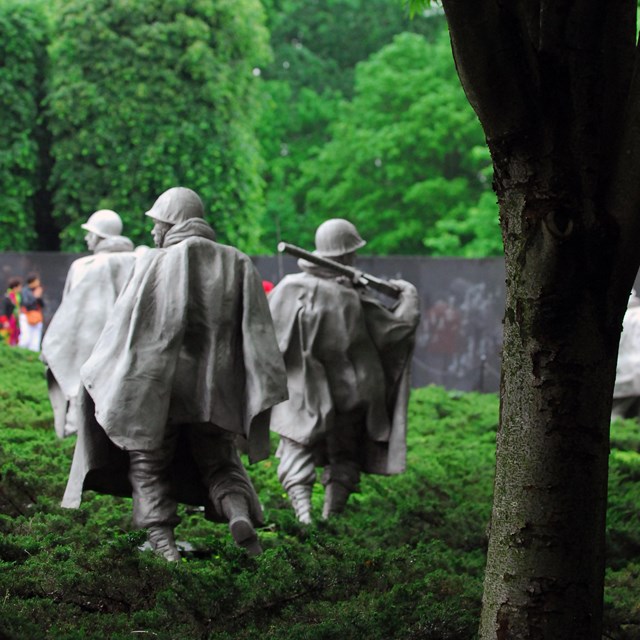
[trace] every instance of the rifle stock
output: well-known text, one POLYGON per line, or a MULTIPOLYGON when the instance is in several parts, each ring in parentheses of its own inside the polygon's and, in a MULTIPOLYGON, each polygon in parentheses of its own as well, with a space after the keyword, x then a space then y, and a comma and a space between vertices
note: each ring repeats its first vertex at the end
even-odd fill
POLYGON ((291 244, 284 242, 280 242, 277 246, 278 251, 282 253, 284 252, 312 263, 318 266, 324 267, 349 278, 356 285, 368 287, 394 299, 398 299, 401 293, 400 289, 392 284, 384 280, 369 274, 327 258, 322 257, 291 244))

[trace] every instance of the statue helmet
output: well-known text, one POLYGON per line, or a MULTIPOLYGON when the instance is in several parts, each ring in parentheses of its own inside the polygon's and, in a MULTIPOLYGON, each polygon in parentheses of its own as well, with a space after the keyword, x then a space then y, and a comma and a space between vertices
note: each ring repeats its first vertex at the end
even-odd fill
POLYGON ((144 214, 156 220, 173 225, 178 224, 192 218, 204 218, 204 206, 198 194, 192 190, 184 187, 173 187, 161 194, 154 203, 151 209, 144 214))
POLYGON ((354 225, 346 219, 338 218, 334 218, 325 221, 317 228, 315 236, 316 253, 321 256, 330 258, 340 256, 354 252, 364 246, 367 243, 362 239, 354 225))
POLYGON ((122 233, 123 224, 121 218, 115 211, 103 209, 95 212, 88 218, 87 222, 81 225, 82 228, 103 238, 118 236, 122 233))

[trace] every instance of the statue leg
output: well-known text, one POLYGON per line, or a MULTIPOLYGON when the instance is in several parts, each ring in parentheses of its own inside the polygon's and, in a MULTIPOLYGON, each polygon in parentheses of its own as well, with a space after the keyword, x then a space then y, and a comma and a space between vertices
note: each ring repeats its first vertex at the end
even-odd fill
POLYGON ((312 523, 311 514, 311 500, 312 490, 316 475, 312 449, 285 437, 281 438, 276 454, 280 461, 278 468, 278 478, 289 496, 297 518, 303 525, 312 523))
POLYGON ((222 510, 229 522, 229 529, 233 539, 238 546, 245 548, 250 556, 255 556, 262 553, 262 549, 256 532, 251 519, 248 500, 242 493, 236 492, 229 492, 221 499, 221 506, 222 510))
POLYGON ((322 514, 324 519, 333 514, 341 513, 344 509, 350 494, 357 491, 360 477, 361 462, 360 460, 366 428, 363 415, 359 412, 352 412, 348 414, 338 414, 335 419, 334 428, 326 435, 328 463, 325 468, 322 478, 322 482, 325 487, 325 494, 322 514))
POLYGON ((133 521, 135 528, 148 528, 148 540, 155 551, 170 561, 180 561, 180 555, 175 543, 174 529, 180 520, 177 514, 177 506, 171 481, 170 471, 175 449, 177 433, 175 431, 166 437, 161 447, 152 451, 129 451, 129 478, 132 487, 133 507, 133 521))
POLYGON ((246 549, 249 555, 256 555, 263 553, 253 524, 262 524, 262 513, 257 495, 237 452, 234 434, 210 424, 189 425, 188 432, 191 451, 202 479, 208 489, 211 500, 217 513, 229 522, 230 532, 236 544, 246 549))
POLYGON ((616 398, 613 399, 611 418, 612 421, 619 418, 621 419, 636 418, 638 417, 638 397, 634 396, 626 396, 628 397, 616 398))
POLYGON ((78 413, 78 401, 76 396, 69 398, 64 429, 64 437, 77 433, 78 429, 79 416, 78 413))
POLYGON ((322 517, 326 520, 332 515, 338 514, 343 512, 349 497, 353 491, 351 488, 342 482, 333 479, 328 481, 325 487, 325 494, 323 506, 322 517))

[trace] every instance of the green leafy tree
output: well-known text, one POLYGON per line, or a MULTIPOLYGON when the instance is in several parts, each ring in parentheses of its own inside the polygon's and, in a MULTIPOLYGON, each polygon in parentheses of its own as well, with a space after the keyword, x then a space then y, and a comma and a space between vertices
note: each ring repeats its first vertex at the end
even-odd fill
POLYGON ((318 95, 330 90, 338 92, 349 99, 353 95, 354 83, 354 73, 356 65, 392 41, 395 36, 402 32, 418 32, 431 38, 442 31, 444 20, 410 19, 397 0, 325 0, 321 2, 311 2, 303 0, 265 0, 275 60, 265 69, 265 78, 284 80, 292 86, 296 92, 301 88, 311 89, 318 95))
POLYGON ((266 107, 259 131, 266 161, 266 207, 262 223, 265 244, 272 249, 280 237, 299 243, 308 243, 313 236, 312 225, 316 222, 305 215, 303 200, 295 189, 302 165, 315 156, 330 139, 329 126, 337 118, 341 100, 353 96, 355 66, 393 40, 395 35, 404 31, 415 31, 425 34, 431 39, 446 29, 443 18, 410 20, 400 4, 395 0, 330 0, 323 2, 310 2, 303 0, 265 0, 274 56, 273 62, 263 69, 263 102, 266 107))
POLYGON ((490 190, 490 159, 485 146, 481 127, 457 83, 446 31, 433 42, 418 34, 405 33, 359 66, 356 75, 354 100, 342 106, 341 114, 332 127, 332 140, 312 159, 303 166, 303 175, 297 186, 310 221, 318 222, 327 217, 345 217, 353 221, 369 242, 368 248, 375 253, 468 255, 472 256, 497 255, 500 251, 500 237, 495 199, 490 190))
POLYGON ((265 113, 260 135, 267 169, 265 175, 267 184, 266 203, 261 223, 264 244, 272 250, 281 238, 291 242, 306 243, 314 232, 309 226, 312 222, 300 211, 301 207, 293 188, 300 175, 301 164, 311 157, 328 141, 328 129, 332 120, 336 118, 341 96, 335 92, 320 94, 311 89, 300 88, 295 99, 291 96, 295 89, 284 80, 272 80, 264 83, 263 89, 265 113))
POLYGON ((43 75, 46 64, 47 29, 43 6, 38 3, 26 3, 19 0, 8 0, 0 5, 0 137, 2 144, 0 151, 0 192, 1 196, 0 221, 3 231, 0 237, 0 250, 25 250, 37 248, 37 204, 46 165, 42 147, 43 136, 40 104, 43 88, 43 75))
POLYGON ((458 256, 472 258, 502 255, 502 241, 499 231, 495 195, 491 192, 484 192, 480 196, 476 204, 463 211, 459 207, 452 210, 453 215, 448 215, 436 221, 432 235, 425 239, 424 244, 433 256, 458 256))
POLYGON ((53 215, 60 222, 65 249, 83 247, 79 223, 97 208, 113 208, 123 216, 126 233, 138 241, 150 242, 144 213, 165 188, 178 185, 191 187, 201 195, 221 241, 228 241, 249 252, 259 249, 259 231, 255 222, 262 205, 261 158, 254 133, 255 116, 259 106, 254 68, 269 59, 268 37, 259 0, 72 0, 63 2, 57 21, 57 37, 51 49, 53 69, 48 100, 52 137, 54 206, 53 215))
POLYGON ((484 145, 475 147, 470 151, 476 162, 486 165, 477 175, 478 180, 488 188, 480 194, 476 203, 469 206, 461 206, 453 207, 435 222, 433 232, 423 241, 426 247, 433 256, 457 256, 473 258, 503 255, 503 245, 498 223, 498 213, 495 194, 490 188, 493 172, 488 148, 484 145))

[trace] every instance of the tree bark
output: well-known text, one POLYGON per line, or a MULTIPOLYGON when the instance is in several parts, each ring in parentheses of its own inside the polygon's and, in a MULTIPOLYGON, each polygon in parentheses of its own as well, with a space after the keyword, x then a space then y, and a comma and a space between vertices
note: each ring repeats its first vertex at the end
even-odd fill
POLYGON ((506 253, 507 291, 502 369, 500 426, 497 439, 497 465, 480 638, 507 640, 526 638, 598 640, 601 636, 609 418, 622 308, 617 315, 603 312, 608 297, 607 282, 601 274, 608 271, 606 252, 614 244, 599 230, 578 230, 573 218, 564 221, 567 201, 546 198, 543 215, 522 203, 537 199, 514 193, 513 189, 506 192, 503 217, 508 218, 511 238, 506 253))
POLYGON ((460 80, 485 130, 494 165, 494 187, 498 196, 506 262, 506 301, 500 411, 493 507, 480 632, 481 639, 601 640, 604 573, 604 543, 609 442, 609 421, 620 330, 628 296, 640 262, 640 151, 640 91, 635 78, 635 0, 513 0, 443 0, 460 80))

